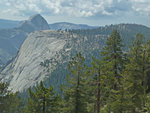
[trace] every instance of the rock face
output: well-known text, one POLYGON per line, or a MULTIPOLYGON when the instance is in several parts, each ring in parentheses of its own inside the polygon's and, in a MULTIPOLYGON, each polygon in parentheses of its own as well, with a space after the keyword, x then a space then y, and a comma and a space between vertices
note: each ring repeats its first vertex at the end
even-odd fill
POLYGON ((24 31, 29 32, 29 33, 35 30, 45 30, 49 29, 49 26, 47 22, 40 14, 37 14, 32 16, 28 19, 30 20, 23 21, 20 23, 19 28, 20 29, 24 31))
POLYGON ((23 44, 22 45, 18 54, 18 55, 15 60, 4 69, 2 73, 3 75, 3 80, 8 81, 10 81, 10 89, 13 89, 13 91, 22 91, 25 89, 29 88, 29 87, 34 85, 40 81, 43 80, 46 74, 43 67, 40 64, 42 61, 50 58, 54 58, 57 60, 60 60, 57 58, 55 58, 56 55, 57 54, 61 51, 66 43, 67 42, 63 39, 66 38, 66 34, 64 34, 58 33, 54 31, 50 31, 38 32, 37 31, 35 32, 30 34, 23 44), (60 37, 55 37, 58 36, 60 37))
POLYGON ((23 91, 28 89, 26 88, 32 87, 39 83, 41 80, 45 83, 51 84, 54 85, 62 83, 65 77, 66 73, 64 73, 64 70, 67 70, 67 65, 71 58, 75 56, 77 52, 81 52, 84 57, 85 57, 87 61, 85 62, 90 63, 90 58, 93 56, 97 58, 100 58, 100 52, 104 46, 107 38, 109 36, 113 29, 117 29, 120 33, 127 47, 131 44, 132 41, 131 38, 141 31, 145 36, 147 40, 148 38, 149 40, 150 33, 150 29, 146 27, 137 25, 122 24, 122 25, 107 26, 103 28, 94 29, 88 30, 76 30, 67 32, 65 31, 59 31, 61 30, 55 31, 50 30, 36 31, 32 32, 24 42, 21 47, 15 59, 7 66, 5 68, 0 74, 0 79, 9 83, 10 83, 9 88, 13 90, 14 92, 18 91, 22 92, 23 91))
POLYGON ((1 64, 4 64, 10 60, 15 56, 21 45, 27 36, 29 34, 21 30, 14 28, 16 29, 1 29, 0 32, 0 60, 2 61, 1 64))
POLYGON ((40 81, 51 77, 51 73, 56 69, 57 65, 62 64, 69 61, 73 55, 74 56, 77 52, 82 51, 90 51, 89 53, 87 52, 87 56, 92 55, 92 51, 97 51, 100 47, 101 46, 97 44, 101 42, 101 38, 97 39, 93 39, 93 42, 87 40, 90 40, 86 37, 82 38, 79 37, 75 34, 71 34, 67 32, 63 31, 54 31, 48 30, 46 31, 36 31, 30 34, 27 39, 23 43, 17 56, 12 63, 11 63, 1 72, 0 77, 4 81, 8 82, 10 84, 9 88, 13 90, 14 92, 19 91, 21 92, 25 90, 30 87, 34 86, 40 82, 40 81), (44 60, 45 64, 48 60, 48 70, 42 64, 44 60), (92 45, 92 46, 93 47, 89 48, 88 47, 92 45))
POLYGON ((29 20, 21 22, 18 28, 8 29, 0 29, 0 58, 1 64, 4 63, 4 64, 8 61, 13 57, 15 56, 21 45, 28 35, 30 33, 33 31, 38 30, 42 30, 49 29, 49 26, 45 19, 40 15, 38 14, 39 15, 35 15, 29 18, 29 20))

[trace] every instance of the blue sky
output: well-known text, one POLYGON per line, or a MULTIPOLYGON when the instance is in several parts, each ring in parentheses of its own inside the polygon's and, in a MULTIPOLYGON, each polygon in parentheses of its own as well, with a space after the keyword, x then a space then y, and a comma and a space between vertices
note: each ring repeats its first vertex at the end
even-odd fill
POLYGON ((112 24, 127 23, 133 23, 142 24, 150 27, 150 0, 0 0, 0 18, 3 19, 20 20, 24 20, 28 18, 30 16, 38 13, 42 15, 48 22, 48 23, 61 22, 69 22, 81 24, 95 25, 100 26, 112 24))

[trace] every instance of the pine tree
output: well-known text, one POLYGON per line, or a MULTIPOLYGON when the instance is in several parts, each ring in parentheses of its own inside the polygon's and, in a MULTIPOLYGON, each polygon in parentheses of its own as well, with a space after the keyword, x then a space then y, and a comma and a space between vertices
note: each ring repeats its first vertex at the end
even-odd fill
POLYGON ((100 70, 100 65, 98 60, 96 61, 96 58, 95 61, 96 61, 95 63, 93 62, 93 69, 95 73, 95 80, 96 80, 95 83, 96 84, 96 95, 95 96, 96 96, 96 113, 100 113, 100 111, 101 109, 100 108, 101 108, 101 70, 100 70), (98 63, 96 66, 96 62, 98 63), (94 69, 95 69, 95 70, 94 69))
POLYGON ((145 110, 144 108, 145 112, 150 113, 150 93, 148 93, 146 97, 145 106, 145 110))
POLYGON ((101 69, 101 64, 100 60, 93 57, 92 59, 94 60, 91 62, 92 67, 89 69, 91 70, 90 75, 91 75, 89 79, 89 82, 88 82, 90 86, 90 90, 89 93, 90 95, 91 93, 90 98, 92 98, 92 111, 90 112, 97 113, 101 113, 99 112, 103 111, 105 103, 104 101, 105 99, 105 95, 106 97, 105 92, 106 89, 105 84, 106 76, 103 74, 101 74, 102 70, 101 69))
POLYGON ((126 112, 136 113, 141 112, 145 105, 146 93, 147 88, 146 83, 147 83, 146 76, 147 71, 148 67, 147 68, 148 57, 146 52, 146 48, 144 46, 143 38, 144 38, 142 34, 138 34, 136 35, 136 39, 133 43, 130 49, 129 56, 129 62, 125 67, 125 69, 123 73, 124 81, 125 94, 126 104, 126 112))
POLYGON ((64 112, 67 113, 88 113, 87 104, 88 99, 87 96, 88 96, 87 93, 88 88, 86 83, 87 77, 87 72, 86 67, 84 63, 85 59, 84 58, 81 54, 82 53, 79 53, 78 52, 77 57, 72 58, 72 59, 69 64, 69 67, 70 75, 67 76, 67 80, 68 84, 65 86, 64 87, 63 91, 65 103, 64 112))
POLYGON ((146 44, 145 44, 143 48, 143 52, 142 56, 143 58, 142 62, 143 66, 143 76, 142 81, 143 79, 142 85, 144 90, 143 99, 143 104, 142 109, 143 107, 143 112, 147 111, 149 113, 150 111, 150 103, 149 105, 150 101, 149 87, 150 89, 149 85, 150 86, 149 84, 150 76, 149 72, 150 74, 150 40, 148 40, 146 44))
POLYGON ((51 85, 49 88, 45 88, 42 82, 40 82, 40 85, 36 87, 35 88, 33 92, 30 87, 29 89, 29 93, 30 97, 28 99, 27 104, 25 108, 24 113, 60 113, 59 108, 59 96, 53 91, 53 87, 51 85))
MULTIPOLYGON (((124 68, 125 58, 124 54, 122 48, 123 50, 124 45, 122 44, 122 40, 120 35, 118 31, 116 30, 115 29, 107 39, 106 44, 106 45, 101 53, 101 54, 103 57, 101 61, 102 73, 100 74, 104 74, 107 77, 105 83, 106 81, 106 86, 105 84, 107 91, 106 95, 107 97, 107 112, 109 113, 115 110, 116 108, 113 106, 120 106, 120 101, 117 101, 118 96, 120 96, 121 95, 117 92, 120 90, 121 78, 121 70, 124 68)), ((120 112, 120 111, 121 110, 117 111, 120 112)))
POLYGON ((124 61, 124 57, 123 50, 122 50, 124 46, 122 43, 122 40, 118 31, 116 30, 114 30, 108 38, 106 42, 106 45, 101 53, 102 57, 103 56, 102 60, 104 67, 110 74, 111 71, 111 73, 114 77, 115 78, 113 86, 114 90, 115 89, 117 88, 117 84, 119 84, 120 80, 120 72, 123 67, 124 61))
POLYGON ((20 97, 19 98, 18 93, 12 93, 12 92, 8 90, 8 84, 6 83, 0 83, 0 112, 3 113, 20 113, 20 112, 22 105, 22 101, 20 97))
POLYGON ((146 77, 147 81, 147 88, 148 86, 147 92, 150 92, 150 40, 149 39, 145 45, 146 57, 147 60, 148 58, 148 62, 146 62, 146 66, 149 70, 147 70, 147 79, 146 77))

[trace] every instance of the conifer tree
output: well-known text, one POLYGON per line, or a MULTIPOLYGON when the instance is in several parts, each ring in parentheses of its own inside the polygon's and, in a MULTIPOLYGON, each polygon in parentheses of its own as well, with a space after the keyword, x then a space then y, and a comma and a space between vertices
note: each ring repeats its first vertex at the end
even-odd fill
POLYGON ((96 98, 96 113, 100 113, 101 101, 101 73, 99 61, 95 59, 94 61, 97 61, 94 63, 93 61, 93 69, 95 72, 95 77, 96 91, 96 96, 95 94, 96 98))
POLYGON ((150 93, 148 93, 146 97, 145 106, 145 107, 144 111, 148 113, 150 113, 150 93))
POLYGON ((101 109, 104 109, 105 102, 104 102, 106 94, 105 96, 105 87, 106 89, 105 85, 106 77, 104 74, 101 74, 102 70, 101 69, 101 64, 100 60, 93 57, 92 59, 94 60, 91 62, 92 67, 90 69, 91 71, 90 75, 91 75, 89 79, 90 89, 89 93, 91 94, 90 97, 91 99, 92 97, 92 102, 90 103, 94 104, 92 106, 92 112, 95 113, 99 113, 103 110, 101 109))
POLYGON ((0 113, 20 113, 20 112, 22 105, 22 101, 20 97, 19 98, 18 93, 12 93, 12 92, 8 90, 8 84, 6 83, 0 83, 0 113))
POLYGON ((53 88, 51 85, 49 88, 45 88, 42 82, 40 82, 40 85, 35 88, 33 92, 30 87, 29 90, 29 94, 30 96, 27 102, 27 105, 26 105, 24 113, 57 113, 61 112, 59 110, 59 96, 55 94, 54 90, 53 92, 53 88))
POLYGON ((149 75, 150 71, 150 41, 149 39, 145 45, 144 44, 142 58, 143 60, 142 61, 143 69, 142 67, 143 71, 142 84, 144 90, 143 99, 143 103, 142 107, 143 111, 142 109, 143 113, 145 111, 150 112, 150 103, 149 105, 150 100, 149 89, 150 84, 149 86, 150 81, 149 83, 150 77, 150 73, 149 75))
POLYGON ((117 84, 119 84, 120 80, 120 72, 123 67, 124 61, 124 57, 123 50, 122 50, 124 46, 122 43, 122 40, 120 35, 118 31, 116 30, 114 30, 108 38, 106 42, 106 46, 104 47, 102 52, 101 53, 102 57, 103 56, 102 60, 104 68, 106 68, 107 72, 114 76, 114 80, 115 79, 113 84, 113 88, 115 89, 117 88, 117 84))
POLYGON ((103 57, 101 61, 102 73, 100 74, 104 74, 107 77, 105 83, 106 81, 106 86, 105 84, 107 91, 106 95, 107 97, 107 112, 110 113, 112 110, 113 112, 113 106, 119 106, 121 104, 120 101, 117 101, 117 98, 120 94, 117 92, 120 90, 121 76, 121 71, 124 67, 125 59, 124 54, 122 48, 123 50, 124 45, 122 44, 122 40, 120 35, 118 31, 116 30, 115 29, 107 39, 106 44, 106 45, 101 53, 101 54, 103 57))
POLYGON ((149 39, 145 45, 145 52, 146 50, 145 54, 146 58, 148 61, 146 63, 146 68, 148 68, 146 75, 147 74, 146 80, 147 78, 147 83, 146 84, 147 88, 147 92, 150 92, 150 41, 149 39))
POLYGON ((64 85, 63 95, 64 93, 65 107, 64 112, 67 113, 88 113, 88 111, 87 102, 89 98, 86 97, 88 96, 87 93, 88 87, 86 83, 87 77, 87 72, 86 67, 84 63, 85 59, 84 58, 81 54, 82 53, 79 53, 78 52, 77 57, 72 58, 72 59, 69 64, 69 67, 70 75, 67 76, 67 81, 68 83, 65 87, 64 85))
POLYGON ((126 112, 137 113, 143 112, 143 108, 145 107, 146 93, 147 87, 146 85, 147 81, 146 79, 148 67, 147 68, 148 58, 146 51, 146 47, 145 49, 143 39, 144 38, 142 34, 138 34, 136 35, 136 39, 133 43, 130 49, 129 56, 129 62, 125 67, 125 69, 123 73, 124 83, 125 93, 126 107, 126 112))

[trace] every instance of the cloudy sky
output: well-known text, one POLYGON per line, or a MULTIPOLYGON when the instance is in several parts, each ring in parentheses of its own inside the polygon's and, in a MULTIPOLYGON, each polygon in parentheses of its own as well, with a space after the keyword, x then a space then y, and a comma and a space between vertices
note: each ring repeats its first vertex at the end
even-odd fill
POLYGON ((150 0, 0 0, 0 18, 4 19, 23 20, 27 19, 30 16, 38 13, 45 17, 48 22, 48 23, 61 22, 66 22, 81 23, 91 25, 95 25, 99 26, 112 24, 127 23, 134 23, 146 25, 150 27, 150 0))

